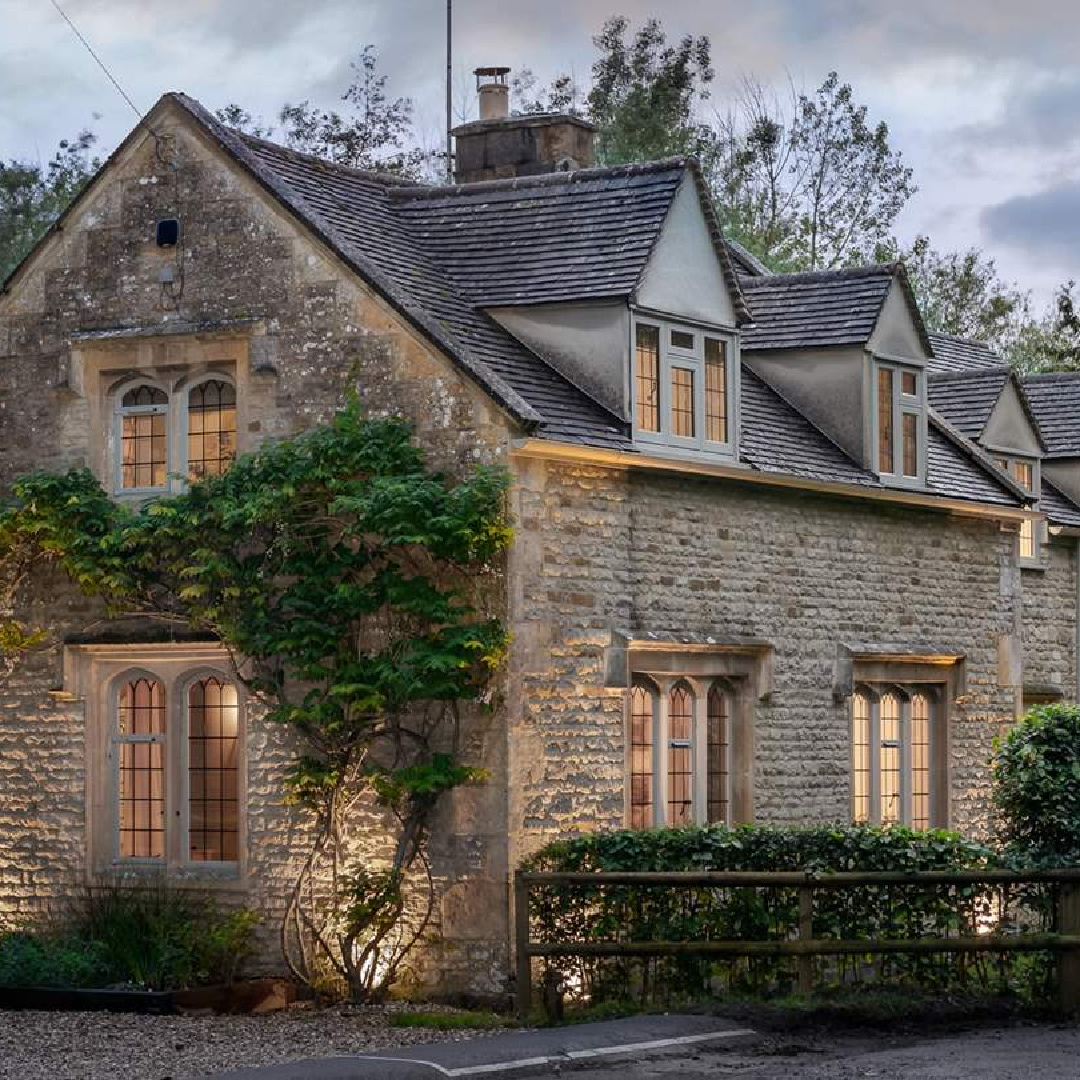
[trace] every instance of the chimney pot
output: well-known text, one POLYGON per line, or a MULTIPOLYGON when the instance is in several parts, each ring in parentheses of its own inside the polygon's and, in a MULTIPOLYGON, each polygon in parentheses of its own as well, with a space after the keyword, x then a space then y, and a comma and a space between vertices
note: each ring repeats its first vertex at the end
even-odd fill
POLYGON ((511 69, 507 67, 500 66, 496 67, 483 67, 475 69, 479 102, 479 120, 503 119, 509 116, 509 87, 507 77, 511 69))

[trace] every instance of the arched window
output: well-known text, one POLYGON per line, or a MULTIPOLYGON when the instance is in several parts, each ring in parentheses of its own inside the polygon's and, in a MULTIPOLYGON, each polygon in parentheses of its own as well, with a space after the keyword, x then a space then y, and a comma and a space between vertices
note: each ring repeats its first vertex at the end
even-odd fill
POLYGON ((671 826, 692 824, 694 819, 693 806, 694 773, 693 764, 694 697, 686 683, 678 683, 670 690, 668 704, 667 791, 667 807, 666 824, 671 826))
POLYGON ((642 829, 651 827, 654 823, 653 789, 654 785, 653 752, 655 709, 655 695, 651 689, 642 685, 634 685, 630 695, 630 823, 632 828, 642 829))
POLYGON ((237 860, 239 848, 239 713, 237 691, 234 685, 212 676, 194 682, 188 690, 187 713, 189 856, 192 861, 232 862, 237 860))
POLYGON ((715 682, 710 689, 707 700, 708 759, 707 772, 707 821, 725 823, 730 822, 730 769, 729 765, 730 743, 730 696, 725 686, 715 682))
POLYGON ((188 422, 187 445, 189 479, 194 481, 206 476, 218 475, 235 460, 237 441, 236 394, 233 384, 221 379, 211 379, 200 383, 191 389, 188 395, 188 422))
POLYGON ((165 762, 166 708, 164 688, 161 683, 153 679, 141 677, 122 684, 117 695, 114 741, 118 843, 118 856, 127 859, 163 859, 165 855, 165 762))
POLYGON ((168 396, 165 391, 147 382, 130 388, 122 395, 118 408, 120 455, 120 487, 124 490, 151 490, 164 488, 167 483, 169 465, 168 444, 168 396))
POLYGON ((915 828, 929 828, 934 824, 935 810, 933 755, 935 751, 935 724, 939 723, 935 693, 922 687, 888 686, 857 688, 852 698, 852 814, 853 821, 877 824, 903 824, 915 828))

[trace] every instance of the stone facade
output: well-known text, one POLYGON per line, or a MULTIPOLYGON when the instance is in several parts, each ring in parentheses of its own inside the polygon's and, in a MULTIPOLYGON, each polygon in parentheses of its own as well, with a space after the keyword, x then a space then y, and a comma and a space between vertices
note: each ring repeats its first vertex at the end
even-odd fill
MULTIPOLYGON (((112 420, 98 396, 123 372, 177 373, 200 364, 235 364, 242 450, 327 420, 355 388, 372 414, 403 414, 412 421, 431 460, 443 468, 506 458, 510 428, 502 412, 270 200, 186 125, 157 127, 169 149, 166 163, 148 135, 120 155, 0 304, 0 486, 33 469, 104 468, 99 426, 112 420), (186 270, 182 298, 159 285, 159 274, 176 256, 154 244, 155 221, 177 214, 183 219, 186 270), (109 336, 116 327, 154 327, 153 336, 109 336)), ((64 700, 63 641, 100 627, 96 608, 56 580, 40 584, 25 614, 52 630, 56 645, 30 659, 0 692, 0 915, 33 911, 81 888, 88 878, 87 760, 89 743, 84 702, 64 700)), ((432 843, 433 869, 442 886, 443 946, 420 975, 436 992, 499 991, 507 968, 505 787, 499 782, 454 795, 432 843)), ((247 871, 240 882, 208 882, 229 900, 265 911, 266 964, 280 968, 275 937, 293 866, 303 847, 305 822, 282 803, 283 777, 294 756, 283 735, 249 716, 247 731, 247 871)), ((499 779, 505 775, 505 733, 498 724, 477 719, 467 739, 475 761, 499 779)))
POLYGON ((1023 634, 1025 695, 1029 702, 1059 699, 1071 701, 1077 697, 1077 540, 1073 537, 1054 539, 1044 547, 1044 570, 1023 570, 1023 634))

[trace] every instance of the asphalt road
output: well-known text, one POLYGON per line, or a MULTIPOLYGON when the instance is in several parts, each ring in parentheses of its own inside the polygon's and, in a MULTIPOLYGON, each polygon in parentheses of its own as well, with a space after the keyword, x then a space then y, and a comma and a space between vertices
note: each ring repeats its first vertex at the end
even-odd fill
POLYGON ((580 1076, 594 1080, 675 1080, 715 1080, 719 1077, 751 1077, 755 1080, 1015 1080, 1080 1078, 1080 1026, 1046 1026, 983 1030, 956 1035, 921 1038, 914 1036, 819 1036, 808 1038, 775 1036, 700 1047, 648 1059, 610 1061, 577 1069, 580 1076))

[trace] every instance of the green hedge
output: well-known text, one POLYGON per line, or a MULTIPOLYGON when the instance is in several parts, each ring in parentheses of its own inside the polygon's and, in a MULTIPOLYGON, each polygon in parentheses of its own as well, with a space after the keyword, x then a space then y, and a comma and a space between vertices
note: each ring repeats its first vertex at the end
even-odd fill
MULTIPOLYGON (((851 826, 792 828, 745 825, 586 834, 551 844, 524 862, 523 870, 556 872, 637 871, 809 871, 821 874, 846 871, 955 871, 998 866, 998 858, 990 848, 949 832, 851 826)), ((785 940, 798 935, 798 894, 796 888, 673 888, 587 885, 534 886, 531 902, 532 937, 538 941, 723 940, 785 940)), ((1002 910, 1000 891, 979 887, 932 888, 896 885, 815 891, 814 937, 853 939, 959 936, 1004 926, 1044 927, 1046 900, 1038 888, 1010 896, 1002 910)), ((794 959, 704 960, 696 958, 572 959, 551 962, 545 974, 591 998, 644 997, 655 1003, 729 993, 784 994, 794 990, 797 971, 794 959)), ((815 959, 817 977, 826 986, 863 982, 908 983, 934 989, 973 985, 992 990, 1008 988, 1019 979, 1017 965, 983 957, 874 957, 868 956, 815 959)))

